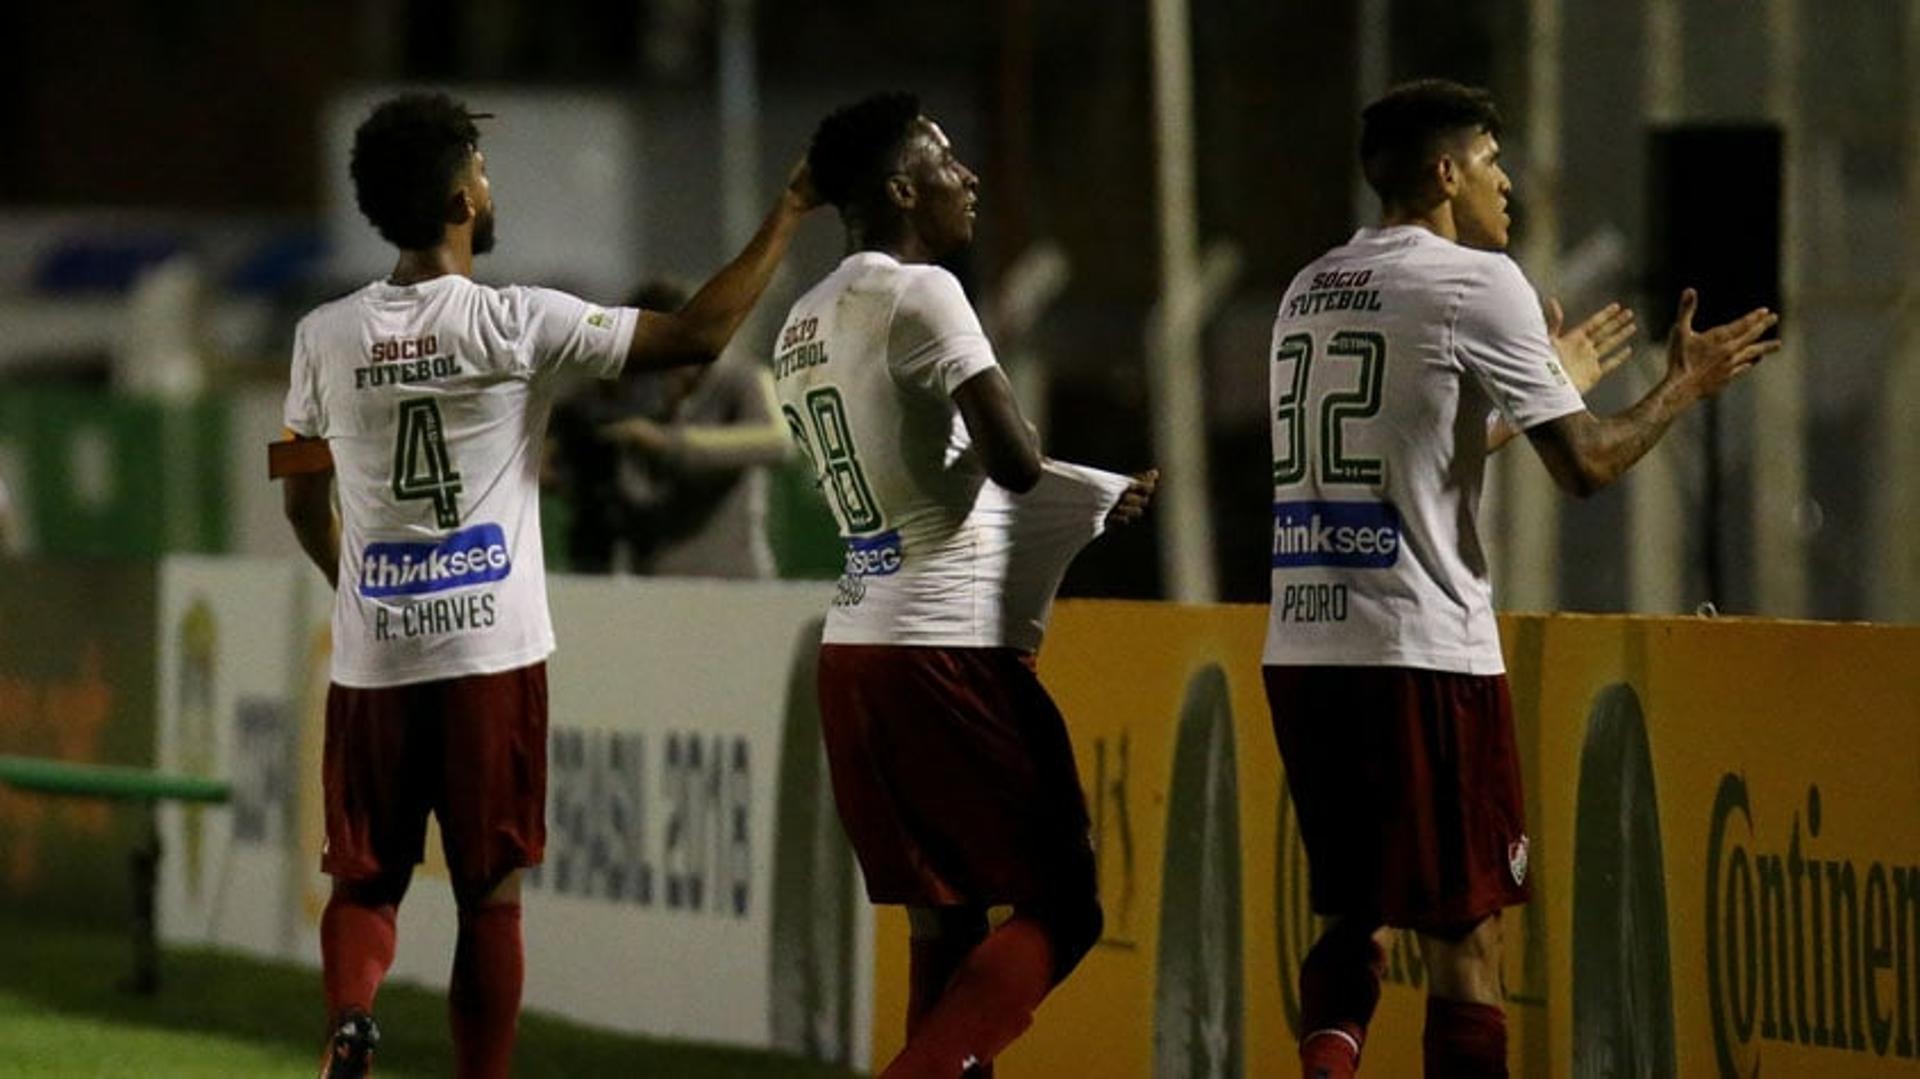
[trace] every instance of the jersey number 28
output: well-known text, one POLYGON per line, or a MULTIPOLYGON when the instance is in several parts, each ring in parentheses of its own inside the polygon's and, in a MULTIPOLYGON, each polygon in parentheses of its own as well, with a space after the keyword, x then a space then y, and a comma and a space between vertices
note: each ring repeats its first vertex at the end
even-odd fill
POLYGON ((841 512, 842 521, 851 536, 880 530, 884 519, 858 458, 841 396, 836 387, 826 386, 809 390, 804 400, 813 433, 809 438, 809 424, 792 405, 784 406, 783 411, 791 434, 812 462, 816 473, 841 512))
POLYGON ((451 529, 459 524, 458 496, 462 490, 461 477, 453 466, 445 438, 443 421, 436 401, 430 397, 400 400, 392 483, 393 494, 400 500, 431 499, 438 526, 451 529))

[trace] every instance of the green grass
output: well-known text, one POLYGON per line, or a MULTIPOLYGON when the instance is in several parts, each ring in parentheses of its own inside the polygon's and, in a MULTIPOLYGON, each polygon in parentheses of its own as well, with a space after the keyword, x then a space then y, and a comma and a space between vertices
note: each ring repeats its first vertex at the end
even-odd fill
MULTIPOLYGON (((229 1076, 313 1076, 317 1067, 324 1027, 318 972, 197 950, 167 951, 162 958, 162 988, 155 996, 136 996, 117 988, 129 965, 127 938, 121 933, 61 927, 0 913, 0 1072, 10 1077, 229 1076)), ((850 1071, 776 1055, 642 1039, 598 1031, 535 1014, 523 1017, 514 1073, 519 1077, 663 1076, 678 1079, 846 1079, 850 1071)), ((378 1011, 384 1037, 376 1071, 380 1079, 451 1075, 451 1054, 443 994, 392 985, 382 990, 378 1011)))

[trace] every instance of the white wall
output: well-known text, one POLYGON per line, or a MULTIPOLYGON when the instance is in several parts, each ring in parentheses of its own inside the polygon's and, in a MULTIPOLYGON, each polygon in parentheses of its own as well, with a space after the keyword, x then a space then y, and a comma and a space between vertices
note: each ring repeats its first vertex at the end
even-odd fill
MULTIPOLYGON (((622 1031, 744 1046, 782 1048, 860 1063, 871 1031, 871 919, 843 841, 820 842, 821 823, 833 823, 818 751, 811 654, 829 594, 821 585, 553 577, 549 594, 560 648, 551 660, 548 858, 525 889, 526 1007, 622 1031)), ((312 965, 318 962, 317 924, 329 883, 317 870, 321 830, 319 778, 330 595, 311 568, 290 559, 175 558, 163 568, 159 622, 159 767, 232 780, 235 798, 227 808, 164 810, 160 929, 169 943, 210 945, 312 965)), ((403 909, 395 979, 445 986, 456 919, 435 838, 403 909)))

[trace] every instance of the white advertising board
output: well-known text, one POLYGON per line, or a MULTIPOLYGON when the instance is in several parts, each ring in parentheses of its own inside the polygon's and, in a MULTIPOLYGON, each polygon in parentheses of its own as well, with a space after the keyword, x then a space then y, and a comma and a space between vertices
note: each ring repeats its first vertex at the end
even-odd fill
MULTIPOLYGON (((819 744, 812 666, 828 590, 820 585, 557 577, 548 582, 559 650, 550 661, 548 855, 525 887, 526 1007, 598 1026, 665 1037, 784 1050, 855 1063, 871 1036, 871 916, 831 806, 819 744)), ((317 926, 329 884, 318 868, 321 821, 319 765, 326 679, 328 592, 310 568, 290 561, 178 558, 162 569, 158 759, 165 769, 227 778, 235 790, 229 807, 164 812, 160 931, 168 942, 212 945, 311 965, 318 962, 317 926)), ((402 909, 394 979, 445 986, 457 922, 435 836, 402 909)))

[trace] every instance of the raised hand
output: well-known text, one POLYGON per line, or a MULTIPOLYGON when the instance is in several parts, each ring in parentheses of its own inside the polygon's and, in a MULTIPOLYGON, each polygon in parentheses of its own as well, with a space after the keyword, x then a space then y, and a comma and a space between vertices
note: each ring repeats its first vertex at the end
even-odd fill
POLYGON ((791 170, 782 197, 790 208, 797 212, 804 213, 820 206, 823 200, 811 176, 810 167, 804 154, 791 170))
POLYGON ((1130 484, 1106 517, 1106 525, 1111 526, 1128 524, 1140 518, 1144 513, 1157 487, 1159 472, 1156 468, 1132 474, 1130 484))
POLYGON ((1554 348, 1576 390, 1584 394, 1632 356, 1630 345, 1638 329, 1634 313, 1619 302, 1610 303, 1572 329, 1563 331, 1564 314, 1558 300, 1548 299, 1544 312, 1554 348))
POLYGON ((1676 320, 1668 339, 1668 377, 1700 400, 1715 395, 1781 345, 1781 341, 1759 339, 1778 322, 1778 316, 1765 308, 1757 308, 1730 322, 1701 331, 1693 329, 1693 319, 1698 307, 1697 291, 1688 288, 1681 293, 1676 320))

